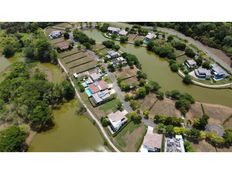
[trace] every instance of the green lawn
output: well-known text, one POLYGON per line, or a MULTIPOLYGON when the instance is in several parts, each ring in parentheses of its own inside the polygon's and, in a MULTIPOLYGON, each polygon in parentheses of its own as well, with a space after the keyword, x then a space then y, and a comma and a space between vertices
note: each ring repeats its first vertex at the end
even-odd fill
POLYGON ((142 124, 136 124, 132 121, 126 125, 127 126, 123 128, 114 138, 115 141, 117 146, 124 151, 129 152, 137 151, 139 148, 143 140, 143 138, 146 132, 146 126, 141 123, 142 124))
POLYGON ((105 103, 100 106, 100 110, 105 111, 103 112, 107 112, 109 110, 116 111, 117 109, 117 102, 120 100, 116 99, 114 99, 105 103))

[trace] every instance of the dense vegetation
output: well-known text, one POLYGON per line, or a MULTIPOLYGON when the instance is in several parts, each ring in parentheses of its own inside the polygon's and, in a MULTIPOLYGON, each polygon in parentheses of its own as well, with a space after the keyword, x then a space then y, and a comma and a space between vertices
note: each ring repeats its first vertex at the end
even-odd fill
POLYGON ((120 46, 116 44, 112 41, 110 40, 106 40, 108 41, 103 41, 102 44, 107 48, 111 48, 117 51, 120 49, 120 46))
POLYGON ((88 49, 90 49, 92 45, 95 45, 95 40, 91 38, 90 39, 87 35, 80 31, 76 29, 76 30, 73 31, 73 35, 74 39, 82 44, 88 49))
POLYGON ((45 130, 49 128, 53 125, 53 117, 51 107, 61 104, 65 100, 69 100, 73 98, 75 94, 75 92, 71 85, 69 81, 65 81, 60 84, 54 84, 46 80, 46 76, 41 72, 37 69, 32 71, 27 64, 18 62, 14 64, 12 70, 2 83, 0 85, 0 101, 2 105, 0 109, 1 117, 0 115, 0 120, 5 121, 11 122, 19 124, 23 122, 29 124, 33 130, 37 131, 41 131, 45 130))
POLYGON ((25 149, 25 142, 26 136, 27 136, 25 131, 16 126, 13 125, 5 129, 0 132, 0 152, 17 152, 24 151, 25 149))
POLYGON ((156 27, 156 26, 172 28, 184 34, 202 42, 203 43, 211 47, 217 48, 223 50, 226 54, 232 58, 232 23, 226 22, 218 22, 214 23, 206 22, 160 22, 156 23, 138 23, 142 25, 144 25, 143 24, 152 26, 156 27))

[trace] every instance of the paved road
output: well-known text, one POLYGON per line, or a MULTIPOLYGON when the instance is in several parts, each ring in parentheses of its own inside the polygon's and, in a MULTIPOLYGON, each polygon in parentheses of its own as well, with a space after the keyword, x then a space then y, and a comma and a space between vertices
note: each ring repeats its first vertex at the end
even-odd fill
POLYGON ((60 61, 58 58, 58 62, 59 64, 63 69, 68 76, 69 79, 71 83, 75 90, 76 94, 76 96, 77 96, 79 100, 86 109, 89 114, 93 120, 94 120, 101 131, 104 137, 112 148, 117 152, 120 152, 120 150, 118 150, 118 149, 111 141, 104 129, 100 122, 96 118, 93 113, 89 110, 87 106, 82 99, 78 91, 75 86, 73 81, 72 80, 70 76, 69 78, 68 72, 61 62, 60 61))
POLYGON ((186 36, 183 34, 173 29, 166 28, 162 28, 158 27, 157 29, 164 32, 174 35, 176 35, 181 38, 184 39, 186 39, 189 43, 193 43, 192 44, 197 46, 200 49, 209 57, 210 57, 220 64, 231 73, 232 73, 232 68, 226 63, 216 55, 209 50, 205 45, 198 41, 190 37, 186 36))

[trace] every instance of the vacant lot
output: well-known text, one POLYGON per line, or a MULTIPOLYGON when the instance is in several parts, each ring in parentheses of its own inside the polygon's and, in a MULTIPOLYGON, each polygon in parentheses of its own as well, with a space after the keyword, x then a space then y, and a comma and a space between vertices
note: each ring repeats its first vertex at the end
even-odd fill
POLYGON ((60 23, 53 26, 53 28, 57 28, 55 27, 66 29, 66 28, 70 28, 73 26, 69 23, 65 22, 66 23, 60 23))
POLYGON ((232 108, 220 105, 214 104, 203 104, 204 109, 206 114, 209 115, 210 119, 209 118, 209 123, 219 124, 222 125, 225 120, 232 114, 232 108))
POLYGON ((72 74, 75 73, 81 73, 92 69, 96 67, 97 65, 97 61, 94 60, 90 62, 82 65, 80 66, 75 67, 70 69, 70 71, 72 74))
POLYGON ((84 52, 81 52, 74 54, 66 57, 62 59, 63 62, 67 64, 67 63, 71 63, 71 62, 79 59, 87 56, 84 52))
POLYGON ((198 152, 216 152, 216 151, 215 147, 210 144, 204 140, 202 141, 201 141, 197 144, 192 143, 192 145, 195 151, 198 152))
POLYGON ((132 69, 128 66, 125 67, 124 66, 120 72, 119 70, 115 72, 114 73, 117 78, 123 79, 126 79, 130 77, 136 76, 137 72, 137 69, 135 68, 132 69))
POLYGON ((139 101, 140 103, 140 107, 142 111, 151 109, 153 105, 154 105, 157 100, 156 95, 153 93, 148 93, 150 94, 146 95, 144 99, 140 99, 139 101))
POLYGON ((50 40, 51 43, 55 45, 62 42, 65 42, 65 39, 62 37, 60 38, 50 40))
POLYGON ((97 44, 93 46, 93 50, 99 51, 104 49, 106 47, 104 45, 97 43, 95 43, 97 44))
POLYGON ((189 120, 193 120, 195 118, 201 117, 203 114, 202 108, 200 103, 199 102, 195 102, 197 103, 192 104, 190 109, 188 113, 186 115, 186 119, 189 120))
POLYGON ((64 58, 68 56, 70 56, 74 54, 82 52, 83 51, 76 48, 74 48, 71 50, 65 51, 59 54, 59 58, 64 58))
POLYGON ((137 77, 133 76, 133 77, 128 78, 123 81, 126 83, 126 84, 135 86, 139 85, 139 81, 138 81, 137 77))
POLYGON ((175 54, 177 57, 180 56, 184 55, 186 53, 183 51, 175 49, 175 54))
POLYGON ((120 101, 118 99, 114 99, 112 100, 107 102, 99 106, 99 109, 105 112, 109 112, 110 110, 110 114, 112 112, 116 112, 117 110, 117 103, 120 101))
POLYGON ((183 55, 176 58, 177 63, 180 63, 181 64, 185 62, 185 61, 191 59, 185 55, 183 55))
POLYGON ((146 127, 142 124, 135 124, 131 121, 127 126, 123 128, 121 132, 114 138, 114 140, 117 146, 121 147, 119 148, 126 152, 134 152, 138 150, 143 140, 143 138, 146 132, 146 127))
POLYGON ((79 66, 83 65, 89 62, 94 61, 93 59, 87 56, 85 57, 84 57, 77 59, 76 60, 69 63, 66 63, 66 64, 69 69, 79 66))
POLYGON ((129 34, 128 37, 128 41, 131 42, 135 41, 135 39, 137 36, 137 34, 129 34))
POLYGON ((156 115, 162 115, 173 116, 180 117, 181 115, 180 111, 175 108, 175 102, 169 99, 165 98, 164 100, 158 100, 154 105, 150 111, 150 114, 153 118, 156 115))

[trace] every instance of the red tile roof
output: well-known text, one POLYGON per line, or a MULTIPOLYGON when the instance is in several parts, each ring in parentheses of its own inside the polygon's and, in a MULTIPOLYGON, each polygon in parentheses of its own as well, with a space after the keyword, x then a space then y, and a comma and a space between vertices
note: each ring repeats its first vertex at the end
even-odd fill
POLYGON ((91 84, 90 83, 89 88, 93 94, 98 92, 99 90, 99 88, 93 84, 91 84))

